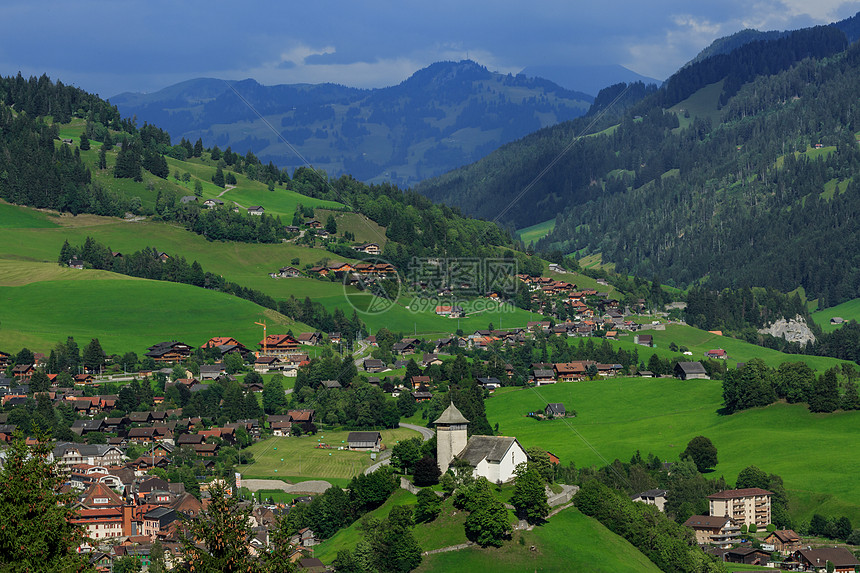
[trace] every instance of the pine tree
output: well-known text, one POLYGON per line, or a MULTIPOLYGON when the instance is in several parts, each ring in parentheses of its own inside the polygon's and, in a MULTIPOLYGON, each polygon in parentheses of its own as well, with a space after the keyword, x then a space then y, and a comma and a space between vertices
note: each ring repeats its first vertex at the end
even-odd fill
POLYGON ((98 168, 102 170, 106 169, 107 167, 106 154, 106 150, 104 145, 99 149, 98 164, 98 168))
POLYGON ((213 183, 217 186, 222 188, 225 187, 225 180, 223 170, 219 165, 216 170, 216 171, 212 178, 213 183))
POLYGON ((76 501, 72 494, 60 493, 66 475, 57 462, 48 461, 53 446, 48 436, 37 432, 36 444, 28 448, 23 434, 17 433, 7 451, 6 461, 0 473, 0 571, 90 571, 85 557, 75 551, 84 540, 83 529, 71 522, 77 513, 71 506, 76 501))
POLYGON ((98 339, 94 338, 85 347, 83 351, 83 363, 86 368, 90 370, 97 370, 104 366, 106 355, 102 348, 98 339))
POLYGON ((91 148, 90 146, 90 142, 86 134, 87 133, 82 133, 80 137, 80 150, 85 151, 89 150, 91 148))
POLYGON ((180 540, 186 559, 185 565, 192 571, 199 573, 233 573, 255 571, 259 569, 249 550, 248 540, 250 533, 249 520, 250 510, 239 509, 237 497, 229 497, 223 485, 219 483, 210 488, 210 503, 198 518, 194 519, 180 517, 183 528, 183 533, 180 540))

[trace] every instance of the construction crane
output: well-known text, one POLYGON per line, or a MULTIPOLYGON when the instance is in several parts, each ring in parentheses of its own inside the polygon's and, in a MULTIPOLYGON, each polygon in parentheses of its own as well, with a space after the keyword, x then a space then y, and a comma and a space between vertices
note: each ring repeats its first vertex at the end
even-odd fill
POLYGON ((267 355, 267 339, 266 330, 267 328, 265 320, 262 322, 255 322, 256 325, 259 325, 263 327, 263 356, 267 355))

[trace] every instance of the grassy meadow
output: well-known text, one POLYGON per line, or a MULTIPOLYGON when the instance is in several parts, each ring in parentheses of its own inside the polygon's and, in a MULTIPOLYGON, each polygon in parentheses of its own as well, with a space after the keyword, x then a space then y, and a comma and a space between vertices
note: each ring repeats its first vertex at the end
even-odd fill
MULTIPOLYGON (((307 435, 299 437, 275 437, 260 441, 244 450, 254 454, 254 463, 237 467, 237 471, 247 478, 279 478, 294 481, 313 479, 339 479, 345 481, 361 473, 373 463, 370 452, 360 452, 336 449, 340 447, 346 447, 348 431, 321 431, 316 435, 307 435), (329 444, 332 449, 322 449, 315 447, 321 443, 329 444)), ((381 431, 383 444, 389 448, 395 445, 397 441, 419 436, 418 432, 404 428, 381 431)))
POLYGON ((225 335, 234 336, 249 347, 254 347, 261 337, 260 328, 254 323, 263 319, 284 329, 303 330, 307 327, 275 312, 239 298, 182 284, 132 278, 104 271, 67 269, 52 263, 32 263, 0 259, 0 298, 5 302, 0 307, 0 348, 14 352, 25 346, 33 350, 46 352, 68 336, 73 336, 82 346, 92 338, 98 338, 106 353, 120 353, 131 350, 141 354, 148 346, 164 340, 177 339, 197 347, 213 336, 225 335))
MULTIPOLYGON (((580 571, 613 572, 621 571, 658 572, 658 568, 640 552, 625 540, 611 532, 597 521, 584 515, 574 508, 567 508, 551 518, 549 522, 530 531, 518 531, 500 548, 482 548, 475 546, 463 550, 424 556, 417 572, 467 572, 491 570, 501 573, 528 571, 580 571)), ((433 522, 417 524, 412 532, 424 552, 467 542, 463 526, 467 514, 453 507, 451 498, 442 503, 442 512, 433 522)), ((362 538, 356 522, 314 548, 314 556, 329 564, 341 549, 353 549, 362 538)), ((381 520, 396 506, 416 504, 416 496, 404 490, 397 490, 384 505, 369 514, 381 520)))
POLYGON ((804 361, 814 370, 823 371, 844 361, 830 357, 787 354, 755 345, 730 337, 718 335, 689 326, 678 324, 667 324, 664 330, 649 330, 641 332, 653 336, 655 349, 633 344, 634 335, 620 336, 618 341, 611 344, 632 352, 635 348, 641 360, 646 363, 653 352, 664 358, 678 357, 681 353, 668 350, 672 341, 679 346, 686 346, 693 354, 686 359, 692 361, 704 360, 704 353, 712 349, 723 348, 727 353, 726 366, 733 369, 738 362, 746 362, 753 358, 760 358, 771 367, 775 367, 784 362, 804 361))
POLYGON ((842 317, 845 321, 856 320, 860 320, 860 299, 854 299, 838 305, 812 313, 813 320, 826 332, 831 332, 841 326, 837 325, 830 325, 830 319, 834 317, 842 317))
POLYGON ((659 572, 658 568, 631 544, 607 529, 595 519, 585 516, 574 508, 568 508, 550 518, 549 522, 530 531, 518 531, 513 534, 513 540, 504 544, 501 548, 482 548, 475 546, 463 550, 425 556, 416 573, 443 572, 467 572, 491 570, 497 573, 530 571, 549 572, 573 571, 606 572, 632 571, 641 572, 659 572))
POLYGON ((554 228, 556 222, 554 218, 528 227, 517 230, 515 234, 525 245, 536 242, 551 232, 554 228))
POLYGON ((677 460, 689 440, 698 435, 709 437, 717 448, 720 461, 713 474, 733 483, 742 468, 752 465, 782 476, 793 501, 791 512, 798 518, 809 519, 814 512, 849 516, 854 522, 860 520, 860 460, 852 451, 860 438, 860 412, 842 412, 831 414, 811 414, 804 405, 775 404, 726 416, 717 413, 723 403, 720 381, 620 378, 559 384, 539 388, 497 390, 486 402, 487 417, 491 424, 498 423, 500 435, 516 436, 524 447, 540 446, 559 456, 563 465, 573 461, 578 467, 611 463, 616 458, 626 461, 638 450, 644 455, 650 452, 665 460, 677 460), (578 414, 573 418, 538 421, 525 416, 527 412, 542 409, 548 402, 560 402, 578 414))

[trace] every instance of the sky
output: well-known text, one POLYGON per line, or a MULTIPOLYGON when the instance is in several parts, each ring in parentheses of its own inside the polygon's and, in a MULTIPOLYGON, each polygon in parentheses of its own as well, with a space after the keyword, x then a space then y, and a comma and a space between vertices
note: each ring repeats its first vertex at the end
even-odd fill
POLYGON ((715 39, 749 27, 760 30, 793 29, 845 19, 860 11, 860 1, 826 0, 605 0, 599 3, 576 0, 538 0, 511 2, 507 0, 435 0, 431 2, 376 0, 314 0, 305 2, 193 0, 76 0, 3 0, 0 10, 0 75, 47 75, 107 98, 126 91, 152 92, 187 79, 209 77, 238 80, 250 77, 265 85, 330 82, 365 88, 394 85, 435 61, 473 59, 493 71, 517 73, 527 66, 602 64, 619 64, 646 76, 665 79, 715 39))

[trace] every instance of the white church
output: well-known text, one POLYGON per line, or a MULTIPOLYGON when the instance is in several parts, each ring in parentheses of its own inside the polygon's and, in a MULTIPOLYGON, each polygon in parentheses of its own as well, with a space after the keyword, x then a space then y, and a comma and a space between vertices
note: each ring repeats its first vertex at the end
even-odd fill
POLYGON ((527 461, 528 457, 524 449, 515 437, 473 435, 467 438, 467 427, 469 422, 455 406, 451 403, 435 422, 437 441, 437 461, 441 471, 445 473, 455 458, 466 460, 474 469, 473 476, 484 477, 493 483, 503 483, 515 478, 514 471, 517 465, 527 461))

